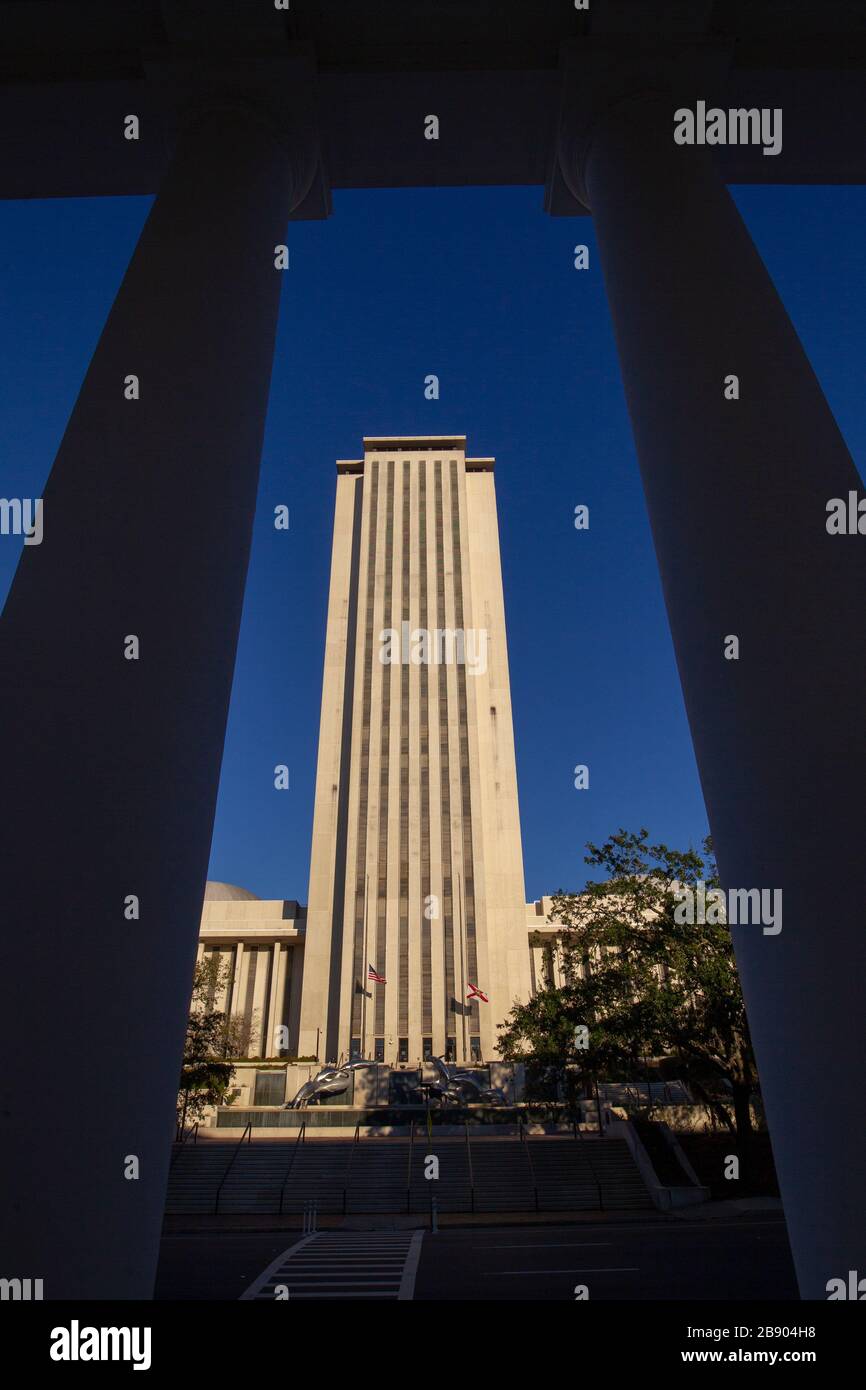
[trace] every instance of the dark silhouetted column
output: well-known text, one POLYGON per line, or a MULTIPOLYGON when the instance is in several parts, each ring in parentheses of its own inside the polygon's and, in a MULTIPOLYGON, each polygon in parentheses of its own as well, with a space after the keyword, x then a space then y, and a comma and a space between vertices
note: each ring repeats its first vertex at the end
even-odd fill
POLYGON ((240 103, 226 102, 186 123, 84 381, 44 494, 44 541, 25 550, 1 622, 0 742, 3 796, 0 879, 4 941, 0 1012, 6 1043, 0 1110, 3 1184, 0 1276, 44 1279, 44 1298, 150 1297, 155 1271, 178 1079, 249 550, 280 290, 273 248, 284 241, 288 213, 304 191, 265 119, 240 103))
POLYGON ((764 934, 761 925, 738 927, 734 936, 802 1296, 826 1299, 826 1281, 864 1268, 866 1140, 858 1109, 866 1049, 863 807, 866 784, 866 639, 866 536, 828 536, 826 504, 863 487, 821 389, 774 286, 706 150, 674 145, 673 101, 649 95, 617 100, 595 118, 590 140, 561 146, 564 178, 592 211, 687 712, 724 887, 782 889, 783 921, 779 935, 764 934), (728 636, 739 638, 739 660, 723 657, 728 636), (739 399, 725 399, 726 377, 738 377, 739 399))

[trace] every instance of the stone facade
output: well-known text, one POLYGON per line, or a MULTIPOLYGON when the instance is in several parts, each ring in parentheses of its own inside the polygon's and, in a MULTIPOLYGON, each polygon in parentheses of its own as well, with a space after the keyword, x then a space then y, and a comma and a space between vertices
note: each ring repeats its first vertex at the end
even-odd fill
POLYGON ((492 459, 467 457, 465 437, 366 438, 361 460, 339 460, 298 1049, 335 1058, 361 1054, 389 1063, 442 1054, 461 1062, 496 1057, 496 1024, 529 989, 523 874, 504 611, 492 459))
POLYGON ((365 438, 363 459, 338 461, 308 906, 292 901, 261 901, 245 889, 208 884, 199 952, 219 953, 227 980, 217 1005, 243 1020, 247 1056, 336 1061, 362 1055, 385 1064, 411 1066, 437 1055, 462 1064, 496 1062, 497 1027, 516 1000, 526 1000, 556 969, 547 898, 527 906, 525 896, 493 459, 466 457, 466 437, 365 438))
MULTIPOLYGON (((260 1100, 256 1101, 257 1076, 262 1070, 262 1063, 287 1063, 286 1097, 290 1098, 318 1069, 318 1063, 340 1060, 340 1054, 326 1053, 322 1034, 313 1037, 310 1049, 301 1047, 301 1002, 306 984, 307 910, 295 900, 262 900, 248 890, 230 884, 208 882, 203 906, 197 960, 217 956, 222 966, 222 982, 211 1003, 241 1021, 244 1046, 233 1085, 239 1092, 238 1105, 268 1104, 266 1084, 259 1082, 260 1100)), ((548 920, 551 901, 548 897, 524 905, 526 960, 529 998, 552 977, 554 983, 561 983, 555 943, 559 928, 548 920)), ((422 1043, 404 1059, 407 1066, 416 1067, 425 1061, 422 1043)), ((482 1053, 481 1062, 496 1064, 496 1052, 482 1053)), ((399 1063, 399 1059, 385 1058, 389 1064, 399 1063)))

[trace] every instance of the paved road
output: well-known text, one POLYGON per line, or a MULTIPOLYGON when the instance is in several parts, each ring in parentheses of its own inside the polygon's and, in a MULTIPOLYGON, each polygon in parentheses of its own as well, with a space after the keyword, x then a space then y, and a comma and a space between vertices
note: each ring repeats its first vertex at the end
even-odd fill
POLYGON ((414 1297, 418 1300, 574 1300, 576 1286, 585 1286, 590 1300, 677 1300, 692 1299, 759 1300, 798 1298, 797 1288, 784 1222, 775 1219, 743 1222, 679 1222, 616 1225, 448 1230, 425 1237, 414 1297))
MULTIPOLYGON (((451 1228, 423 1235, 414 1286, 415 1300, 459 1301, 486 1300, 575 1300, 575 1285, 586 1285, 591 1300, 678 1300, 687 1299, 774 1300, 797 1299, 797 1290, 784 1221, 773 1216, 739 1221, 660 1221, 549 1226, 451 1228)), ((156 1296, 160 1299, 239 1299, 278 1260, 284 1265, 288 1252, 302 1240, 301 1235, 221 1232, 191 1235, 169 1235, 163 1238, 156 1296)), ((373 1233, 326 1232, 317 1238, 336 1242, 328 1254, 338 1257, 328 1265, 332 1279, 350 1279, 351 1256, 361 1256, 362 1279, 370 1280, 370 1255, 384 1255, 393 1275, 401 1261, 401 1279, 412 1232, 390 1232, 405 1254, 380 1249, 373 1233)), ((351 1288, 334 1283, 330 1293, 351 1295, 351 1288)), ((392 1293, 393 1278, 380 1285, 392 1293)), ((369 1282, 355 1286, 373 1292, 369 1282)))
POLYGON ((280 1254, 241 1296, 244 1301, 272 1301, 276 1299, 387 1300, 412 1300, 423 1232, 355 1231, 326 1231, 307 1236, 280 1254))

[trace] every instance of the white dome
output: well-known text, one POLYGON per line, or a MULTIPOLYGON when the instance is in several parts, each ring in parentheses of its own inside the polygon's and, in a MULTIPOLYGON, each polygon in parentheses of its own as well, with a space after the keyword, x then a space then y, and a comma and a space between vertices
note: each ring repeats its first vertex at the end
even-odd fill
POLYGON ((206 884, 205 901, 232 901, 259 900, 258 895, 242 887, 219 882, 209 881, 206 884))

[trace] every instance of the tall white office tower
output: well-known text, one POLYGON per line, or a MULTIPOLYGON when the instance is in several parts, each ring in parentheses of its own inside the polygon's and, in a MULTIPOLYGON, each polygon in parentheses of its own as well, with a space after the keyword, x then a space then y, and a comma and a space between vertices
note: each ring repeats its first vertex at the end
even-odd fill
POLYGON ((334 1061, 357 1054, 392 1063, 443 1055, 458 1062, 495 1059, 497 1030, 515 999, 529 998, 529 954, 501 569, 492 458, 466 458, 464 436, 364 439, 364 459, 339 461, 308 904, 299 1053, 334 1061))

